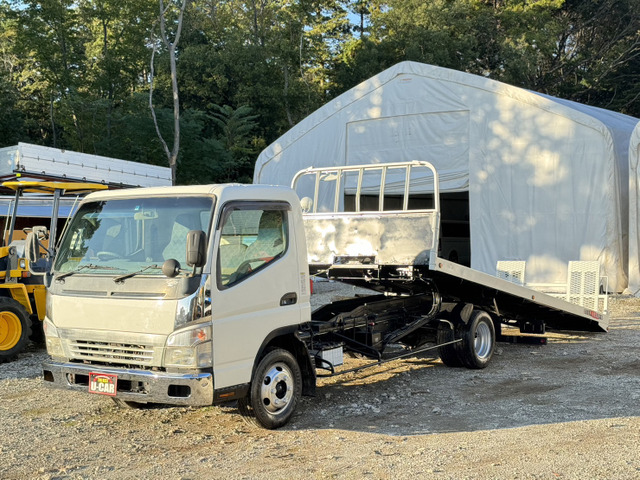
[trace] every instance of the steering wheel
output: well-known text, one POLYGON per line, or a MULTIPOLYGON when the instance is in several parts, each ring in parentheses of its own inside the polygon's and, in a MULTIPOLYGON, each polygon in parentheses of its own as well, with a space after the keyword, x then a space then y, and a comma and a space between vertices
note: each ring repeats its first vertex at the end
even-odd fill
POLYGON ((253 268, 252 270, 251 264, 254 262, 260 261, 260 259, 250 259, 242 262, 237 268, 235 272, 236 276, 243 276, 247 274, 252 272, 253 268))
POLYGON ((96 256, 101 260, 106 261, 121 258, 123 257, 119 254, 114 252, 106 251, 100 251, 96 253, 96 256))
POLYGON ((264 264, 265 259, 261 258, 252 258, 244 261, 238 266, 234 272, 227 276, 227 285, 233 284, 240 279, 252 272, 251 264, 255 262, 263 262, 264 264))
POLYGON ((251 265, 254 263, 259 263, 259 267, 273 260, 275 258, 272 256, 270 257, 261 257, 249 259, 244 261, 240 264, 236 270, 236 272, 240 274, 244 274, 251 273, 253 269, 251 265))

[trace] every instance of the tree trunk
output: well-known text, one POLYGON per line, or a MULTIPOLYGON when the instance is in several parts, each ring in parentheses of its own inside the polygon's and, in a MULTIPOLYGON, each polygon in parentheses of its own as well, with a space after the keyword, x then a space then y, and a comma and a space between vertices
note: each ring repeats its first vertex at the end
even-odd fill
POLYGON ((149 104, 152 114, 156 131, 167 157, 172 176, 172 185, 176 184, 177 165, 180 143, 180 109, 179 94, 177 80, 176 48, 179 42, 183 21, 184 13, 188 0, 181 0, 180 12, 173 42, 169 40, 166 30, 166 20, 165 15, 167 11, 165 8, 163 0, 159 0, 160 15, 159 18, 161 37, 162 42, 167 48, 170 58, 170 70, 173 98, 174 136, 172 149, 170 150, 160 131, 152 101, 153 95, 154 62, 156 50, 154 45, 151 61, 151 80, 149 98, 149 104))

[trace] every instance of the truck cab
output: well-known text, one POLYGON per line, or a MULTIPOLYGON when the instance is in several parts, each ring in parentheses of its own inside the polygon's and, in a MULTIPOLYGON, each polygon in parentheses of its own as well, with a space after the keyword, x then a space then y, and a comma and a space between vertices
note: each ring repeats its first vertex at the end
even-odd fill
MULTIPOLYGON (((205 405, 245 398, 261 359, 275 350, 285 350, 301 368, 312 372, 307 348, 296 337, 299 324, 310 321, 308 265, 298 196, 288 188, 267 186, 211 185, 203 186, 147 188, 95 193, 85 197, 61 241, 53 267, 48 276, 47 315, 44 322, 47 350, 52 359, 43 365, 44 379, 58 386, 111 396, 119 403, 133 406, 146 403, 165 403, 183 405, 205 405)), ((287 412, 276 406, 279 400, 298 392, 286 392, 291 385, 282 379, 266 413, 277 424, 294 406, 287 405, 287 412)))

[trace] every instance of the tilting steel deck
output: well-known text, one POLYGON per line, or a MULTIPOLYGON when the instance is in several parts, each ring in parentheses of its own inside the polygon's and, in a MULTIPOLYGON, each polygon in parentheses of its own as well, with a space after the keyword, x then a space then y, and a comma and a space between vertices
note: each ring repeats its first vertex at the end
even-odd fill
POLYGON ((436 289, 444 301, 469 303, 483 308, 505 323, 515 322, 524 333, 544 333, 546 327, 564 330, 607 331, 609 318, 607 312, 601 312, 571 303, 562 298, 502 279, 438 257, 440 222, 440 202, 438 173, 429 162, 410 162, 307 169, 297 174, 291 185, 299 194, 303 208, 311 273, 393 294, 413 294, 436 289), (416 208, 410 185, 419 183, 423 186, 432 181, 431 193, 419 199, 418 207, 428 204, 428 208, 416 208), (387 204, 394 200, 401 208, 390 210, 387 204), (363 205, 365 196, 369 207, 363 205), (413 200, 415 208, 409 208, 413 200))

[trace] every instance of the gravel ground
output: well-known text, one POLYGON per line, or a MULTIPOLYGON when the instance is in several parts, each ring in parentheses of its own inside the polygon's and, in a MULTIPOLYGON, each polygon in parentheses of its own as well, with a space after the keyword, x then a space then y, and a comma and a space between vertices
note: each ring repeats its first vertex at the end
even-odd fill
MULTIPOLYGON (((340 377, 319 380, 318 396, 304 399, 291 423, 278 431, 265 431, 245 423, 234 407, 119 409, 107 398, 46 388, 40 377, 40 365, 47 355, 42 349, 31 348, 10 364, 0 365, 0 419, 4 430, 0 438, 0 479, 123 479, 170 478, 289 479, 296 478, 397 479, 412 478, 455 479, 640 479, 640 359, 636 350, 640 342, 640 299, 616 295, 609 300, 612 317, 610 333, 575 333, 550 334, 547 346, 500 343, 490 366, 482 371, 446 368, 437 358, 418 356, 340 377)), ((315 301, 320 302, 346 293, 334 283, 317 283, 315 301)), ((359 359, 350 359, 349 367, 364 362, 359 359)))

